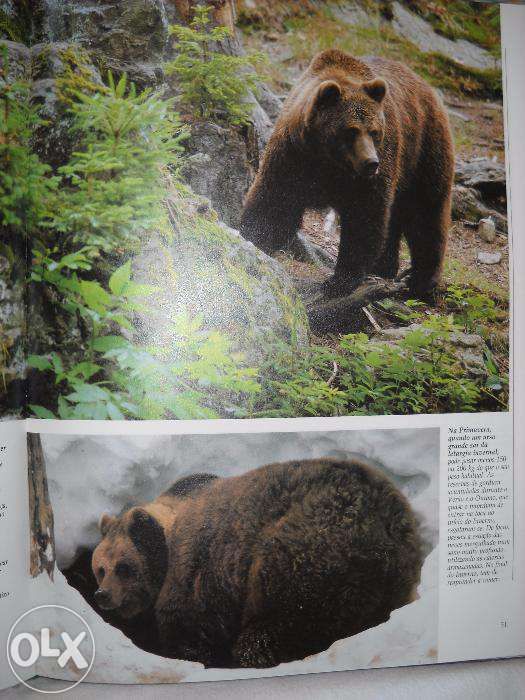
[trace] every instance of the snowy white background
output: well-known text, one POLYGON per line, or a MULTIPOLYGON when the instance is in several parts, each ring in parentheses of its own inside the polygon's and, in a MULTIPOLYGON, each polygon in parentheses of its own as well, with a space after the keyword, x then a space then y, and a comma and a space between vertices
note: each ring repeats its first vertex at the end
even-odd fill
POLYGON ((98 543, 97 521, 103 511, 115 513, 136 502, 152 499, 179 477, 199 470, 226 476, 236 474, 273 461, 328 456, 345 458, 359 453, 370 459, 391 476, 408 497, 420 518, 429 553, 423 568, 419 600, 394 612, 388 622, 351 638, 339 641, 323 653, 265 671, 203 669, 200 664, 164 659, 139 650, 119 631, 106 624, 65 581, 58 571, 53 585, 42 575, 35 582, 35 597, 52 596, 86 617, 97 640, 97 659, 89 677, 91 681, 151 682, 237 678, 433 662, 437 659, 437 579, 439 430, 431 429, 238 434, 222 435, 178 435, 150 437, 42 435, 51 500, 55 517, 55 535, 59 567, 70 565, 78 548, 98 543))
POLYGON ((437 542, 437 474, 439 459, 439 431, 432 429, 411 430, 341 431, 330 432, 260 433, 237 435, 180 435, 140 437, 42 435, 50 495, 55 518, 55 534, 58 567, 63 569, 71 564, 79 547, 96 545, 100 538, 97 525, 100 515, 104 512, 117 513, 133 504, 152 500, 179 478, 195 472, 208 472, 223 476, 231 476, 271 462, 322 457, 348 458, 354 454, 363 455, 372 460, 392 478, 409 499, 421 517, 426 538, 433 547, 437 542))

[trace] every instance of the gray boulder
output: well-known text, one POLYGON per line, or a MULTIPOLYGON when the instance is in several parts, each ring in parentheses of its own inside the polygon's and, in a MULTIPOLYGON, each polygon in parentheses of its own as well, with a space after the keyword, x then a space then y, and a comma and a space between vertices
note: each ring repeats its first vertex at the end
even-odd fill
POLYGON ((504 164, 498 161, 485 157, 479 157, 469 161, 457 160, 456 165, 455 179, 458 184, 477 190, 485 201, 506 197, 506 173, 504 164))
POLYGON ((171 200, 178 214, 173 240, 169 241, 154 232, 133 261, 134 279, 138 282, 152 285, 157 289, 148 299, 148 312, 139 316, 140 338, 147 345, 168 346, 172 343, 174 352, 181 352, 176 347, 176 318, 187 313, 191 318, 201 317, 202 329, 218 331, 231 341, 231 352, 242 352, 249 366, 254 366, 271 359, 277 345, 287 345, 291 352, 307 343, 309 331, 305 310, 292 281, 279 263, 245 240, 237 231, 217 222, 211 209, 205 214, 206 202, 176 198, 171 200))
POLYGON ((31 53, 28 47, 21 43, 0 39, 0 51, 6 51, 8 72, 7 76, 8 80, 28 79, 30 77, 31 65, 31 53))
POLYGON ((164 0, 129 0, 122 2, 111 0, 100 0, 96 3, 83 0, 44 0, 43 38, 49 42, 65 42, 79 44, 96 56, 106 68, 119 72, 125 72, 138 84, 148 84, 160 81, 163 75, 161 65, 168 43, 168 22, 164 0))
POLYGON ((200 122, 192 125, 190 139, 184 143, 189 156, 184 171, 184 177, 195 193, 210 199, 222 220, 230 226, 238 228, 244 197, 255 173, 258 154, 257 143, 252 143, 253 160, 251 159, 246 137, 239 129, 221 126, 210 122, 200 122))
POLYGON ((470 187, 466 187, 462 185, 454 185, 452 191, 452 216, 455 221, 466 221, 473 225, 478 223, 481 219, 490 218, 494 220, 498 232, 507 235, 508 231, 508 226, 507 219, 504 215, 493 209, 487 206, 480 200, 478 191, 470 187))

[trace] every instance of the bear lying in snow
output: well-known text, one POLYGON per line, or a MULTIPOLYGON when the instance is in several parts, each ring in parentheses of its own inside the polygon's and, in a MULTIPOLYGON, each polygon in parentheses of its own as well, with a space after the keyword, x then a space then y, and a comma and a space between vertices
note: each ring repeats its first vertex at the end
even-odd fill
POLYGON ((199 473, 178 481, 152 503, 131 508, 118 517, 103 515, 100 524, 103 538, 92 554, 92 569, 97 582, 96 605, 125 619, 151 612, 151 623, 159 632, 158 648, 163 656, 200 662, 206 666, 269 667, 325 650, 336 641, 387 621, 392 611, 412 601, 419 581, 423 557, 417 520, 405 498, 385 475, 364 461, 323 459, 271 464, 228 479, 199 473))
POLYGON ((295 248, 304 210, 334 208, 341 218, 341 238, 334 276, 324 284, 327 296, 350 292, 369 274, 393 279, 398 274, 400 240, 405 235, 411 254, 411 291, 418 296, 429 295, 439 283, 450 221, 451 193, 454 171, 453 143, 447 113, 436 93, 426 82, 402 64, 381 58, 358 59, 340 50, 326 50, 316 56, 287 99, 269 142, 258 174, 247 195, 240 229, 243 236, 266 252, 295 248))

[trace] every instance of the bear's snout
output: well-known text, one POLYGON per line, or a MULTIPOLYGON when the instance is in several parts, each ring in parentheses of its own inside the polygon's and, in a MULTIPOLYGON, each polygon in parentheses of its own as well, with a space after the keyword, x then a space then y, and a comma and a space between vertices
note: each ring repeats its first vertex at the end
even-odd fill
POLYGON ((102 588, 98 588, 95 592, 94 597, 97 604, 101 609, 108 610, 114 609, 116 607, 112 600, 110 592, 102 588))
POLYGON ((373 157, 366 160, 362 165, 360 171, 361 175, 367 178, 371 178, 375 176, 378 172, 379 168, 379 161, 377 157, 373 157))

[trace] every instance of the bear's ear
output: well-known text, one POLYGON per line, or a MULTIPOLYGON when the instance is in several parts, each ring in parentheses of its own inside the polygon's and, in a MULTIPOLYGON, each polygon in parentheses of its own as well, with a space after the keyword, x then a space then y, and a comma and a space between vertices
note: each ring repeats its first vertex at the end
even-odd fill
POLYGON ((364 83, 363 83, 362 87, 365 92, 375 101, 380 104, 384 99, 386 95, 387 91, 387 84, 385 80, 381 78, 377 78, 364 83))
POLYGON ((316 113, 326 108, 337 104, 341 96, 341 87, 335 80, 326 80, 319 85, 306 106, 304 117, 305 126, 309 126, 316 113))
POLYGON ((216 475, 204 473, 197 473, 182 478, 173 483, 164 493, 163 495, 169 495, 177 497, 184 497, 197 491, 198 491, 211 481, 217 479, 216 475))
POLYGON ((128 533, 132 542, 140 555, 144 558, 152 580, 159 588, 164 581, 167 572, 168 558, 168 551, 164 531, 159 522, 145 510, 137 507, 133 509, 128 528, 128 533))
POLYGON ((339 100, 341 96, 341 87, 335 80, 326 80, 319 85, 314 99, 314 106, 317 107, 322 108, 335 105, 339 100))
POLYGON ((99 528, 101 535, 105 537, 111 527, 117 520, 116 516, 112 516, 105 512, 99 519, 99 528))

